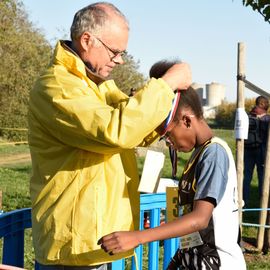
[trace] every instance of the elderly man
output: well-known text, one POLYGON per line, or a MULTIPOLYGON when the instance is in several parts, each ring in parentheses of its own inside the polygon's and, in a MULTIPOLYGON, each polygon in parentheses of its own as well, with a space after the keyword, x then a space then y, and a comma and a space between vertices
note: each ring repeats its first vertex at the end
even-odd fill
POLYGON ((76 12, 71 28, 71 41, 59 41, 56 47, 52 63, 37 81, 30 94, 29 113, 29 142, 32 159, 33 173, 31 179, 33 238, 36 259, 42 269, 107 269, 107 263, 117 259, 134 255, 133 251, 113 256, 106 254, 96 242, 102 236, 116 230, 133 230, 138 228, 139 214, 138 172, 133 148, 138 145, 147 145, 157 138, 157 134, 153 131, 168 115, 174 96, 174 89, 186 89, 191 84, 191 74, 188 64, 176 64, 160 79, 150 79, 145 86, 135 96, 130 98, 118 89, 113 80, 105 80, 116 65, 124 63, 123 56, 127 47, 129 28, 128 22, 122 13, 110 3, 100 2, 88 6, 76 12))

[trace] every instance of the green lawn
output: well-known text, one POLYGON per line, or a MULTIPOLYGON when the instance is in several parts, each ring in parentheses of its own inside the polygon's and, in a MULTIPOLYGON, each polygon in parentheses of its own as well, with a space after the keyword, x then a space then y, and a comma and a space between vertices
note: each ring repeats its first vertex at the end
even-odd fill
MULTIPOLYGON (((0 145, 0 157, 4 156, 5 155, 16 154, 25 153, 29 153, 29 148, 27 144, 21 144, 13 145, 15 144, 11 144, 9 145, 0 145)), ((0 141, 0 142, 5 143, 1 141, 0 141)))
MULTIPOLYGON (((30 207, 29 186, 29 180, 31 172, 31 166, 30 162, 25 164, 21 164, 0 166, 0 188, 3 192, 2 208, 5 212, 26 207, 30 207)), ((248 265, 248 269, 270 269, 270 256, 259 253, 255 249, 245 254, 248 265)), ((28 145, 21 145, 13 146, 9 146, 0 146, 0 160, 8 155, 13 155, 23 153, 29 153, 28 145)), ((31 244, 31 230, 27 230, 26 236, 25 269, 33 269, 33 250, 31 244)), ((229 130, 223 130, 214 130, 215 134, 228 142, 234 153, 235 149, 234 131, 229 130)), ((254 176, 251 189, 252 207, 259 207, 259 199, 257 193, 257 179, 255 175, 254 176)), ((243 227, 243 237, 255 241, 257 234, 257 229, 253 227, 243 227)), ((165 150, 166 156, 164 168, 162 173, 162 177, 171 177, 171 166, 167 150, 165 150)), ((248 213, 243 216, 245 222, 258 223, 258 213, 248 213)), ((184 154, 180 153, 178 156, 180 166, 178 169, 178 174, 179 176, 185 162, 188 158, 190 154, 184 154)), ((138 160, 139 171, 141 172, 143 165, 144 157, 140 157, 138 160)))

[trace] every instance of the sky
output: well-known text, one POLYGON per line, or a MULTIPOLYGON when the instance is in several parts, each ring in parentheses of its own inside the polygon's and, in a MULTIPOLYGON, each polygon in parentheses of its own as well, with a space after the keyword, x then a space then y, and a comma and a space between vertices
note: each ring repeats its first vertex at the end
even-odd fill
MULTIPOLYGON (((226 89, 225 99, 230 102, 236 101, 237 93, 237 53, 238 43, 243 43, 245 47, 245 78, 266 91, 270 93, 270 24, 257 12, 253 11, 251 7, 244 7, 241 0, 162 0, 111 0, 110 2, 119 8, 129 20, 130 28, 130 34, 128 46, 128 51, 140 65, 140 71, 148 77, 148 72, 153 63, 162 59, 172 59, 177 58, 190 64, 192 70, 193 82, 204 85, 216 82, 225 85, 226 89)), ((75 0, 58 0, 52 1, 22 0, 30 19, 36 27, 40 29, 54 47, 57 39, 69 39, 69 31, 75 12, 95 1, 75 0)), ((255 97, 258 95, 247 89, 245 93, 246 98, 255 97)))

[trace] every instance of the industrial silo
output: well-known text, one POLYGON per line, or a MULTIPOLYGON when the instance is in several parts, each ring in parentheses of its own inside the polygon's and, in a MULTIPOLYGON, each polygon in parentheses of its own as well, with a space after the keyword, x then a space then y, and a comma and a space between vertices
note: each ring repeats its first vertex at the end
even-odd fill
POLYGON ((204 85, 196 83, 192 83, 191 87, 195 90, 196 90, 196 91, 200 98, 201 102, 201 103, 204 107, 205 103, 204 90, 204 85))
POLYGON ((206 84, 206 106, 213 107, 217 106, 221 104, 225 97, 225 86, 221 84, 213 82, 210 84, 206 84))

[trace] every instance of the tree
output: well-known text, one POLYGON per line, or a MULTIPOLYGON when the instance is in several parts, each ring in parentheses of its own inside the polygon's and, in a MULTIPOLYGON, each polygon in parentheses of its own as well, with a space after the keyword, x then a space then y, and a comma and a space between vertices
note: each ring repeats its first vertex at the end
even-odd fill
POLYGON ((112 73, 112 77, 115 81, 117 85, 122 91, 128 95, 130 94, 131 87, 132 88, 137 89, 141 87, 147 79, 138 71, 139 67, 139 61, 135 61, 133 57, 134 56, 132 56, 128 54, 125 58, 125 64, 121 65, 119 65, 114 69, 112 73))
MULTIPOLYGON (((29 93, 36 79, 48 65, 51 59, 52 52, 52 48, 40 29, 35 28, 29 19, 21 0, 0 0, 0 56, 1 60, 0 71, 0 106, 1 110, 0 119, 0 136, 4 136, 9 139, 13 138, 20 139, 26 139, 26 132, 22 138, 19 133, 12 131, 7 133, 3 128, 27 128, 27 114, 29 93)), ((138 71, 139 63, 135 61, 131 55, 127 55, 124 65, 117 66, 113 72, 112 76, 122 91, 128 94, 131 88, 139 88, 145 80, 142 74, 138 71)))
POLYGON ((0 105, 1 109, 0 120, 0 127, 16 128, 21 127, 27 127, 27 109, 29 92, 36 78, 44 69, 49 63, 52 50, 48 42, 40 30, 35 28, 29 21, 27 15, 21 2, 17 0, 0 0, 0 54, 1 58, 0 73, 0 105))
POLYGON ((216 111, 216 115, 215 119, 216 125, 220 127, 233 129, 234 127, 234 122, 236 109, 236 105, 237 104, 224 101, 222 104, 217 107, 216 111))
MULTIPOLYGON (((228 128, 233 129, 234 127, 235 118, 236 108, 236 103, 234 102, 228 102, 224 101, 221 105, 217 106, 216 111, 215 124, 219 127, 228 128)), ((245 110, 247 113, 254 107, 255 103, 255 98, 248 98, 246 99, 245 100, 245 110)))
POLYGON ((264 18, 269 24, 270 22, 270 4, 269 0, 243 0, 243 5, 246 6, 250 6, 252 7, 254 11, 258 11, 264 18))

